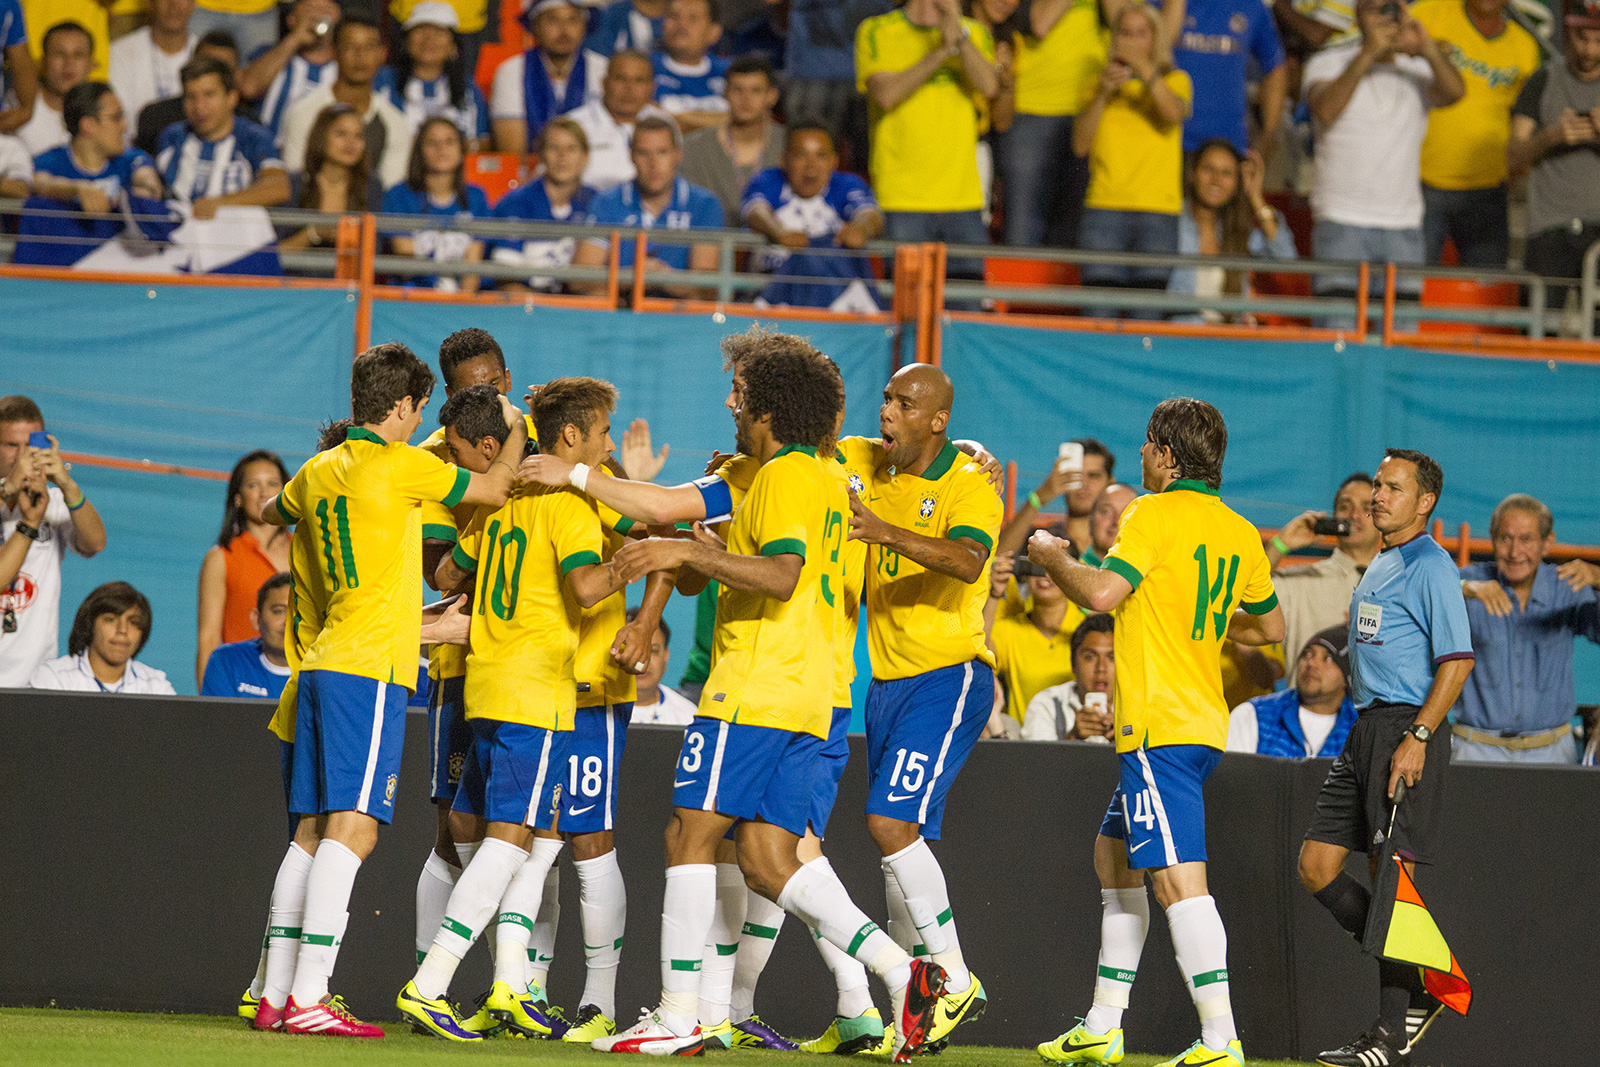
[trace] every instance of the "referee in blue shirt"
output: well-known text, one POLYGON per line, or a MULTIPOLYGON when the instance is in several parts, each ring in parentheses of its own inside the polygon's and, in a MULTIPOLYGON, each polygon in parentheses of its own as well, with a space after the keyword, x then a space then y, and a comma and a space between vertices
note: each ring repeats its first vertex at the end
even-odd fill
MULTIPOLYGON (((1444 780, 1450 757, 1450 732, 1441 727, 1474 665, 1470 628, 1457 570, 1451 557, 1425 531, 1443 488, 1443 470, 1430 456, 1413 450, 1388 449, 1375 477, 1371 513, 1384 545, 1354 590, 1349 612, 1350 690, 1359 715, 1321 790, 1299 859, 1301 881, 1359 942, 1365 930, 1371 893, 1342 869, 1350 851, 1366 851, 1374 880, 1396 782, 1404 778, 1408 790, 1394 825, 1401 852, 1417 863, 1431 863, 1445 805, 1444 780)), ((1423 989, 1418 968, 1380 959, 1380 1016, 1371 1029, 1340 1049, 1321 1053, 1316 1062, 1334 1067, 1391 1067, 1410 1063, 1410 1049, 1442 1006, 1423 989)))

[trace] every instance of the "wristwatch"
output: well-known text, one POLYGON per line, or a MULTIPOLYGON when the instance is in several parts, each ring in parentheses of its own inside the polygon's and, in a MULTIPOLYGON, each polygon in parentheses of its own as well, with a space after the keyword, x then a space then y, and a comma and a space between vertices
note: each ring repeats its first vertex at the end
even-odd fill
POLYGON ((1434 732, 1423 723, 1415 722, 1407 728, 1407 733, 1420 742, 1424 743, 1428 742, 1434 732))
POLYGON ((25 523, 19 521, 15 527, 15 532, 36 541, 40 539, 41 533, 39 529, 25 523))

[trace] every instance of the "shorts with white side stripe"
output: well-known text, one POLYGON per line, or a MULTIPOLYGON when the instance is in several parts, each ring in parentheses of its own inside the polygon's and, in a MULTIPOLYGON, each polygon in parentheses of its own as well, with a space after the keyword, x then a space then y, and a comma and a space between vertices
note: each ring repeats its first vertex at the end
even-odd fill
POLYGON ((810 734, 736 723, 697 716, 686 730, 675 772, 673 800, 674 807, 712 811, 739 819, 752 820, 759 818, 803 837, 811 814, 815 775, 822 772, 820 756, 826 740, 810 734))
POLYGON ((1120 781, 1098 833, 1104 836, 1125 841, 1130 869, 1161 868, 1184 862, 1206 861, 1203 785, 1220 761, 1222 751, 1204 745, 1171 745, 1120 753, 1120 781))
POLYGON ((408 690, 403 686, 337 671, 307 670, 298 675, 296 734, 292 758, 289 810, 303 814, 322 814, 339 811, 359 811, 387 824, 391 821, 404 736, 408 690))
POLYGON ((576 708, 574 726, 568 738, 560 773, 564 786, 564 805, 560 822, 563 833, 589 833, 614 830, 618 793, 618 778, 633 707, 632 700, 616 704, 576 708))
POLYGON ((473 736, 452 809, 480 817, 485 820, 548 830, 556 827, 556 814, 562 799, 562 770, 569 732, 479 717, 468 720, 473 736))

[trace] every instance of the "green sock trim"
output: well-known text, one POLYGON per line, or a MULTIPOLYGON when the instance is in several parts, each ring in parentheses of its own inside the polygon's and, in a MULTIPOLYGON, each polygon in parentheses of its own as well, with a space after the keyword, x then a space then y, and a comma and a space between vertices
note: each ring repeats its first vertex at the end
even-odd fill
POLYGON ((742 928, 741 934, 760 937, 768 939, 775 939, 779 933, 779 928, 756 925, 745 921, 742 928))
POLYGON ((267 934, 267 939, 276 938, 288 938, 298 940, 302 935, 302 929, 298 927, 274 926, 269 926, 267 934))
POLYGON ((669 961, 671 970, 678 971, 700 971, 702 961, 697 959, 691 960, 682 960, 674 959, 669 961))
POLYGON ((417 966, 418 964, 419 968, 426 958, 426 952, 422 951, 416 951, 415 953, 417 966))
POLYGON ((879 928, 876 923, 869 921, 855 933, 847 950, 847 954, 853 957, 868 937, 873 933, 877 932, 879 928))
POLYGON ((302 944, 316 946, 331 947, 335 945, 335 939, 334 935, 320 935, 304 933, 301 938, 302 944))
POLYGON ((912 946, 909 954, 914 957, 921 957, 929 955, 925 944, 918 943, 912 946))
POLYGON ((1137 971, 1117 969, 1102 965, 1097 968, 1099 977, 1128 984, 1133 984, 1137 971))
POLYGON ((953 920, 953 909, 947 908, 937 916, 936 921, 941 926, 953 920))
POLYGON ((734 955, 738 949, 738 943, 731 944, 716 944, 715 947, 717 955, 722 956, 727 956, 734 955))
MULTIPOLYGON (((535 924, 532 919, 522 914, 509 912, 501 912, 496 920, 496 925, 508 923, 521 926, 532 932, 535 924)), ((529 958, 533 958, 531 950, 529 958)))
POLYGON ((453 918, 446 916, 441 923, 441 928, 467 940, 473 940, 473 935, 471 929, 453 918))
POLYGON ((1193 976, 1191 980, 1193 985, 1197 989, 1207 985, 1229 981, 1229 975, 1227 969, 1218 969, 1193 976))

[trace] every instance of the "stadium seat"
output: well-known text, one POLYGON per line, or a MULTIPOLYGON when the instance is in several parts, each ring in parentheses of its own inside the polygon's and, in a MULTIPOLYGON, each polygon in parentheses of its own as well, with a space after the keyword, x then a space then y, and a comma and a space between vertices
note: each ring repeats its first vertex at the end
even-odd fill
MULTIPOLYGON (((993 286, 1037 287, 1078 286, 1080 282, 1078 269, 1075 264, 1019 258, 989 257, 985 261, 984 283, 993 286)), ((996 312, 1059 314, 1070 314, 1073 309, 1059 305, 1046 304, 1034 305, 996 299, 993 306, 996 312)))
MULTIPOLYGON (((1515 282, 1483 283, 1468 279, 1426 277, 1423 283, 1421 302, 1424 307, 1518 307, 1520 302, 1520 286, 1515 282)), ((1521 331, 1517 327, 1487 325, 1462 322, 1446 322, 1422 320, 1418 322, 1418 332, 1446 334, 1517 334, 1521 331)))
MULTIPOLYGON (((477 185, 483 189, 492 206, 508 192, 518 187, 523 179, 523 163, 516 154, 483 152, 467 154, 465 161, 465 177, 468 184, 477 185)), ((529 156, 529 167, 534 163, 529 156)))
POLYGON ((499 41, 480 44, 475 70, 470 73, 486 99, 490 98, 495 69, 506 59, 532 46, 532 37, 524 28, 519 18, 523 4, 503 4, 498 6, 501 12, 499 31, 499 41))
MULTIPOLYGON (((1309 297, 1313 295, 1312 275, 1293 272, 1253 272, 1251 276, 1251 286, 1256 295, 1290 297, 1309 297)), ((1312 321, 1308 318, 1264 313, 1258 313, 1255 317, 1258 324, 1277 326, 1310 326, 1312 321)))

